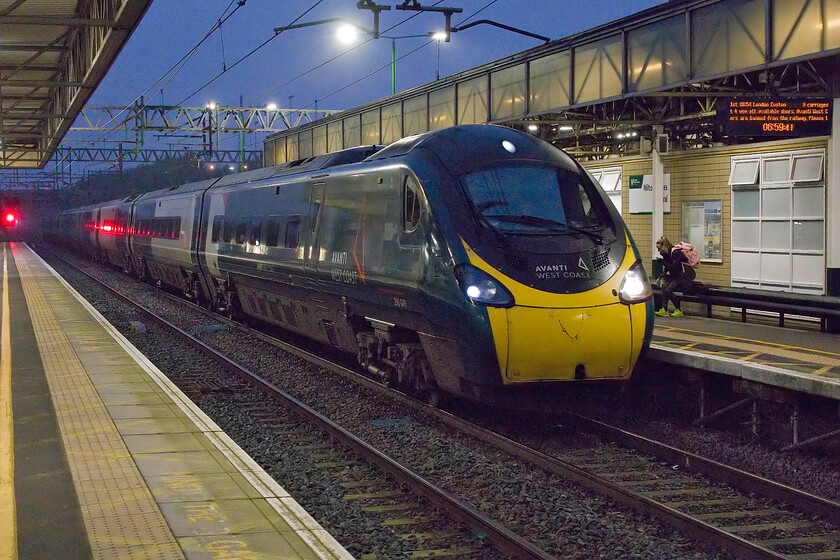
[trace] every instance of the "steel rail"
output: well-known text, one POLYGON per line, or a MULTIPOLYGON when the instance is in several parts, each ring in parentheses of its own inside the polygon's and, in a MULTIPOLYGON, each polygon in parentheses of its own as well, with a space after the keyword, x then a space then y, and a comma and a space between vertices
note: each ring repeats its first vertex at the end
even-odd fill
POLYGON ((198 349, 209 358, 258 386, 273 397, 278 399, 304 419, 330 435, 335 441, 347 447, 391 476, 398 482, 406 485, 444 511, 452 519, 463 523, 477 534, 483 534, 500 551, 515 558, 527 560, 554 560, 554 557, 523 539, 501 524, 485 515, 471 505, 445 490, 436 486, 378 450, 299 400, 257 374, 240 365, 160 316, 85 271, 62 259, 67 264, 128 304, 134 307, 147 317, 198 349))
POLYGON ((804 512, 818 514, 836 524, 840 524, 840 503, 807 493, 803 491, 727 465, 669 445, 575 413, 566 413, 571 425, 596 434, 622 445, 650 454, 693 473, 702 474, 740 489, 746 492, 752 492, 774 500, 778 500, 793 506, 804 512))
MULTIPOLYGON (((225 318, 159 289, 159 293, 245 332, 279 348, 370 388, 387 394, 402 404, 431 415, 445 424, 511 455, 525 460, 561 477, 645 514, 651 515, 687 534, 714 544, 744 559, 783 559, 788 557, 663 504, 560 459, 553 457, 442 410, 432 407, 343 366, 264 333, 225 318)), ((757 492, 770 498, 785 501, 808 512, 820 513, 833 521, 840 511, 840 504, 835 503, 689 453, 635 435, 625 431, 625 441, 630 448, 639 449, 634 442, 638 442, 641 449, 658 456, 656 449, 662 449, 663 457, 684 466, 689 470, 697 466, 698 472, 745 490, 757 492)), ((137 305, 84 271, 80 271, 133 305, 137 305)), ((569 416, 580 423, 584 424, 584 416, 569 416)), ((210 353, 228 360, 208 346, 210 353)), ((444 491, 447 497, 461 501, 444 491)), ((607 431, 609 426, 602 423, 603 430, 607 431)), ((467 523, 469 517, 458 519, 467 523)))

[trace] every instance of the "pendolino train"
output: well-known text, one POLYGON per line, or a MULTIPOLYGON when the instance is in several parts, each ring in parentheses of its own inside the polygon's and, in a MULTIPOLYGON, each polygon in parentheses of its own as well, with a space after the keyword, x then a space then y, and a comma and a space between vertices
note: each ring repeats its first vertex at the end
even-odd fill
POLYGON ((493 125, 464 125, 406 138, 384 148, 355 148, 244 173, 187 184, 134 197, 62 212, 50 224, 53 240, 137 275, 179 290, 192 299, 227 314, 253 316, 349 352, 371 373, 435 401, 443 392, 484 401, 536 383, 627 379, 651 337, 653 322, 651 291, 638 252, 623 221, 591 175, 565 153, 529 135, 493 125))

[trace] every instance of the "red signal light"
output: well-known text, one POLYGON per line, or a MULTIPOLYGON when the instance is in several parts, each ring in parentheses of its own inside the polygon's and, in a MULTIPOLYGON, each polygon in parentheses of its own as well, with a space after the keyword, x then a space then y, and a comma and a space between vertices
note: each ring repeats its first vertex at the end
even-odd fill
POLYGON ((8 212, 5 216, 5 221, 10 224, 16 222, 16 217, 14 213, 8 212))

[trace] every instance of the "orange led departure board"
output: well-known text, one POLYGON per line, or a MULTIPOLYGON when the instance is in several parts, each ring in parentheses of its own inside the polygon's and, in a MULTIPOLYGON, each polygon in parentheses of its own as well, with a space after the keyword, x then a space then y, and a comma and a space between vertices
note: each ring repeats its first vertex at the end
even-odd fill
POLYGON ((732 136, 791 136, 798 137, 827 135, 831 134, 832 99, 779 99, 757 98, 748 99, 741 98, 735 99, 723 100, 718 114, 722 118, 725 133, 732 136))

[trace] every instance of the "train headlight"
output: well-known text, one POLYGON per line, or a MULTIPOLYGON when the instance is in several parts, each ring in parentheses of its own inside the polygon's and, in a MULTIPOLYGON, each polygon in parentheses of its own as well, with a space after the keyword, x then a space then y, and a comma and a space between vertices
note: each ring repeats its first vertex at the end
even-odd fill
POLYGON ((510 307, 514 305, 514 299, 511 293, 497 280, 483 271, 469 264, 461 264, 456 267, 456 275, 459 285, 466 296, 473 302, 494 307, 510 307))
POLYGON ((621 284, 619 291, 619 297, 621 302, 625 304, 631 304, 640 302, 652 297, 652 290, 641 262, 637 262, 627 271, 621 284))

